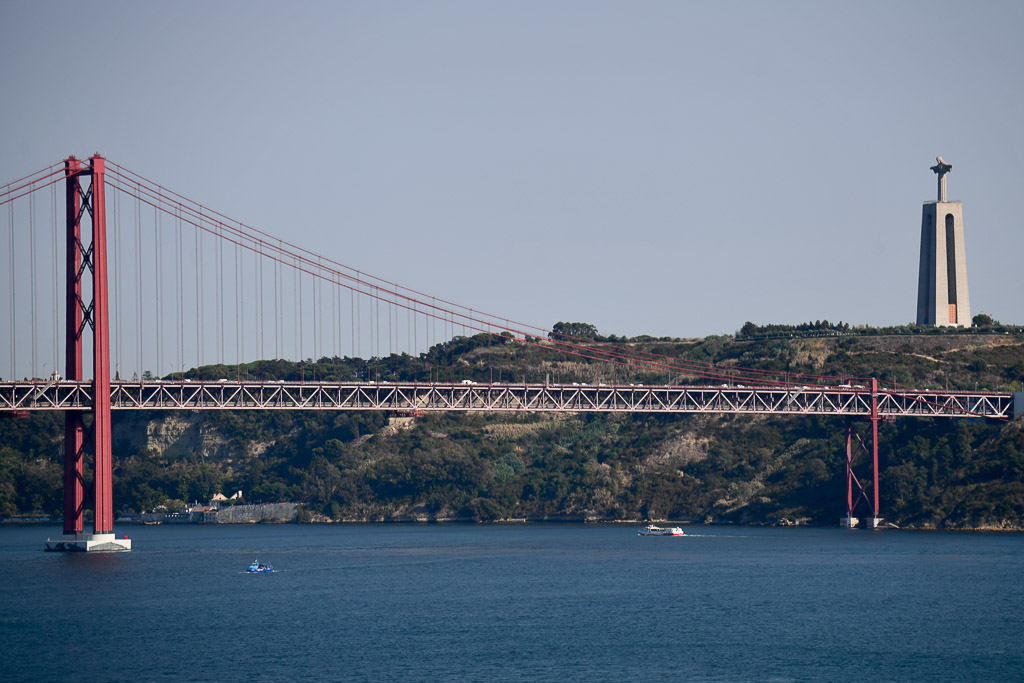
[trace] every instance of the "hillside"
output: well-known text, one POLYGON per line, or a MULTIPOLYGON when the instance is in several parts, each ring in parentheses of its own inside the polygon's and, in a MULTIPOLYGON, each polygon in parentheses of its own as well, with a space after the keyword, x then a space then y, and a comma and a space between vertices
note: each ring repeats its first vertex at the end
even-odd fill
MULTIPOLYGON (((283 412, 114 413, 115 506, 127 512, 209 498, 214 492, 243 490, 248 501, 301 501, 310 515, 339 520, 658 519, 758 523, 783 520, 831 526, 842 515, 845 491, 844 424, 840 419, 808 417, 688 416, 609 414, 430 414, 416 417, 373 413, 283 412)), ((880 427, 882 516, 901 526, 1024 528, 1024 422, 904 419, 880 427)), ((670 356, 788 372, 869 377, 911 386, 1019 390, 1024 376, 1024 337, 1017 335, 943 335, 929 336, 861 336, 738 341, 723 336, 697 340, 633 340, 629 346, 670 356)), ((473 379, 477 381, 640 382, 688 381, 686 377, 632 372, 541 348, 479 337, 436 346, 418 359, 405 355, 377 360, 323 359, 316 363, 258 362, 239 367, 205 367, 187 376, 329 379, 473 379)), ((62 415, 45 414, 0 423, 0 515, 34 512, 60 514, 62 415)))

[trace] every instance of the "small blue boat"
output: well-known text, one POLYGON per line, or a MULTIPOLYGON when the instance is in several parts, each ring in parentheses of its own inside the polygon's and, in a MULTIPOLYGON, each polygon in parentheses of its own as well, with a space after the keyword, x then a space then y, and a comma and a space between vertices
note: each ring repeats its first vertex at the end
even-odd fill
POLYGON ((247 572, 252 573, 257 573, 272 572, 273 570, 272 565, 259 563, 258 560, 254 560, 254 562, 248 567, 247 572))

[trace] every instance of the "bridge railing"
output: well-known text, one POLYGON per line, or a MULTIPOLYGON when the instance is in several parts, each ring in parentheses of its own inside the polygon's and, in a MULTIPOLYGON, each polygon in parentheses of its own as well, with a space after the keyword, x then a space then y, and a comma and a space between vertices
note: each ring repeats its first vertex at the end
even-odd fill
MULTIPOLYGON (((519 411, 768 414, 871 416, 871 389, 853 386, 833 387, 652 386, 634 385, 422 383, 360 383, 267 381, 185 381, 168 382, 111 381, 111 406, 113 410, 263 410, 284 409, 423 411, 519 411)), ((877 396, 879 417, 977 417, 1007 419, 1014 417, 1014 396, 1010 393, 967 391, 878 391, 877 396)), ((38 381, 0 382, 0 414, 47 410, 88 410, 92 404, 92 382, 38 381)))

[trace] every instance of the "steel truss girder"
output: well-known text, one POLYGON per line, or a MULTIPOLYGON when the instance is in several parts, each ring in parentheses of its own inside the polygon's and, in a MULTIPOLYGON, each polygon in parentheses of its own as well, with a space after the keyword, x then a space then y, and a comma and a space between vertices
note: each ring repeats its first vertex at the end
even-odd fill
MULTIPOLYGON (((281 409, 426 411, 524 411, 765 414, 774 415, 829 415, 870 417, 873 393, 867 388, 833 388, 665 386, 587 386, 528 384, 308 383, 294 382, 222 381, 160 382, 116 381, 109 386, 112 410, 281 409)), ((1007 393, 946 391, 876 392, 879 417, 977 417, 1006 419, 1013 418, 1013 394, 1007 393)), ((34 380, 25 382, 0 382, 0 412, 34 410, 86 410, 92 408, 92 382, 34 380)))

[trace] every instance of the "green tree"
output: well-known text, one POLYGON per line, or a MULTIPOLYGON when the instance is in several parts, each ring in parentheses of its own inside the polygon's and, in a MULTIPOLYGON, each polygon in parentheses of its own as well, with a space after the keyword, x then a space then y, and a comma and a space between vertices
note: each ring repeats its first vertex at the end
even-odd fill
POLYGON ((598 329, 592 324, 580 322, 560 322, 553 325, 552 330, 548 337, 555 339, 564 338, 595 339, 598 335, 598 329))
POLYGON ((759 333, 760 329, 756 324, 748 320, 742 327, 739 332, 740 336, 744 337, 748 337, 753 336, 759 333))
POLYGON ((998 324, 992 317, 984 313, 980 313, 972 317, 972 322, 974 327, 989 327, 998 324))

